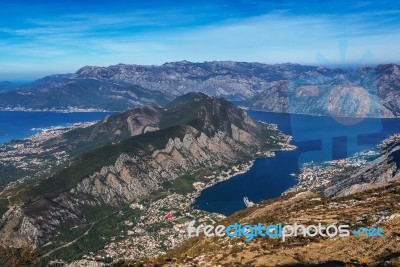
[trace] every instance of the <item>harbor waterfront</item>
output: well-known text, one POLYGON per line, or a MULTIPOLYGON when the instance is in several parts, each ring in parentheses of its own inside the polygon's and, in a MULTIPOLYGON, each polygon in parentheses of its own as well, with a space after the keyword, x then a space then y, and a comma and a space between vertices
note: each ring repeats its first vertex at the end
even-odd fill
POLYGON ((400 119, 387 119, 371 118, 365 119, 356 124, 350 125, 339 124, 333 117, 264 112, 248 110, 248 114, 254 118, 263 122, 277 124, 279 129, 285 133, 293 136, 293 143, 298 148, 290 151, 276 151, 274 157, 256 159, 252 167, 245 173, 240 174, 203 190, 192 206, 196 208, 210 212, 214 212, 229 215, 239 210, 246 208, 243 198, 246 197, 251 201, 256 203, 265 200, 275 198, 296 185, 298 181, 294 174, 299 174, 304 163, 328 161, 342 159, 362 151, 374 148, 380 142, 391 135, 400 132, 400 119))

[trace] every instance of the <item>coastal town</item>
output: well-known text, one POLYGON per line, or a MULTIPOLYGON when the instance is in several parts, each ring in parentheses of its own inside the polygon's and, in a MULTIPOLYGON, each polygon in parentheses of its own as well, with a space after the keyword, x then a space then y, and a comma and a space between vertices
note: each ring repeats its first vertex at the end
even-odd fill
POLYGON ((85 122, 83 123, 76 123, 64 126, 58 126, 42 129, 31 129, 34 134, 33 136, 20 140, 14 140, 9 143, 0 146, 0 168, 3 174, 2 179, 5 181, 0 181, 0 186, 3 182, 7 182, 6 174, 11 172, 14 177, 20 177, 15 181, 9 183, 5 189, 15 186, 15 184, 19 183, 29 178, 37 177, 49 173, 50 169, 63 164, 69 160, 69 156, 68 153, 61 149, 47 148, 45 144, 50 140, 59 137, 64 133, 76 129, 89 127, 97 122, 85 122))
POLYGON ((140 212, 140 216, 138 216, 136 221, 123 221, 130 229, 111 238, 112 242, 106 245, 102 251, 94 251, 82 257, 83 260, 102 262, 114 259, 139 259, 143 257, 162 255, 165 251, 178 245, 188 238, 187 231, 187 227, 190 221, 194 221, 198 224, 212 224, 226 217, 222 214, 212 213, 196 209, 192 205, 194 201, 200 194, 202 190, 217 183, 228 179, 235 175, 246 172, 253 165, 254 161, 245 163, 234 166, 226 171, 219 172, 215 171, 210 175, 205 177, 209 182, 195 182, 193 186, 195 190, 192 193, 182 194, 173 193, 153 202, 135 203, 130 204, 130 208, 140 212))
POLYGON ((82 112, 108 112, 108 110, 92 108, 82 108, 70 106, 66 107, 62 109, 52 108, 43 109, 29 108, 20 106, 6 107, 1 107, 0 111, 14 111, 33 112, 54 112, 63 113, 82 112))
POLYGON ((348 158, 321 162, 312 162, 304 163, 299 174, 291 174, 298 178, 298 184, 286 191, 285 194, 293 192, 304 191, 308 190, 309 191, 320 192, 336 181, 345 172, 349 176, 355 170, 359 169, 359 167, 372 161, 380 155, 376 149, 372 149, 359 152, 348 158))
MULTIPOLYGON (((196 209, 193 205, 196 198, 200 195, 201 191, 219 182, 229 179, 233 176, 247 172, 255 162, 251 160, 215 170, 208 170, 205 175, 201 174, 196 180, 190 182, 193 189, 189 192, 175 192, 169 189, 159 196, 129 204, 130 210, 118 210, 117 217, 123 213, 129 214, 129 219, 124 219, 119 222, 122 226, 120 231, 116 231, 111 238, 106 237, 107 243, 102 249, 90 251, 80 259, 91 262, 108 262, 120 259, 140 259, 144 257, 161 255, 170 249, 177 246, 187 239, 187 226, 192 220, 199 224, 212 224, 226 217, 221 214, 211 213, 196 209)), ((20 141, 15 141, 0 147, 0 159, 3 165, 23 171, 20 179, 7 185, 2 193, 6 193, 8 188, 14 186, 28 177, 33 177, 28 173, 34 173, 38 176, 46 174, 55 166, 61 166, 70 161, 70 155, 64 150, 46 148, 46 142, 59 137, 68 131, 92 126, 95 122, 88 123, 78 123, 65 127, 54 127, 47 129, 32 129, 32 131, 39 131, 35 135, 20 141)), ((75 239, 66 241, 61 239, 54 242, 50 241, 44 247, 48 245, 49 249, 45 251, 45 255, 50 255, 60 248, 64 248, 75 243, 75 239)), ((255 153, 256 157, 274 157, 276 153, 272 150, 265 151, 260 150, 255 153)), ((291 150, 296 147, 289 144, 291 137, 286 135, 287 142, 278 142, 282 150, 291 150)), ((96 227, 96 222, 88 224, 81 237, 87 234, 96 227)), ((60 259, 50 261, 56 265, 65 263, 60 259)), ((250 201, 245 198, 245 205, 255 205, 250 201)))

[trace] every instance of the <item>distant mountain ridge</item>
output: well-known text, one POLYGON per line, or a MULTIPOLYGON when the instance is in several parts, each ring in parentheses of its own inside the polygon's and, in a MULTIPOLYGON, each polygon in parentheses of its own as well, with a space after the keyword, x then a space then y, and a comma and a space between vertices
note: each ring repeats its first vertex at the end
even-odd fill
POLYGON ((194 63, 187 61, 170 62, 159 66, 147 66, 120 64, 107 67, 86 66, 77 71, 77 77, 82 77, 110 81, 127 84, 138 84, 153 91, 160 91, 168 94, 177 96, 190 92, 201 92, 213 96, 232 98, 245 99, 266 88, 267 84, 274 81, 290 79, 296 76, 315 76, 323 74, 336 72, 323 67, 307 66, 296 64, 279 64, 271 65, 259 63, 236 62, 230 61, 218 61, 198 63, 194 63))
POLYGON ((375 68, 367 67, 352 71, 333 73, 324 76, 308 78, 297 77, 290 80, 282 80, 271 83, 268 89, 245 101, 243 105, 251 109, 274 112, 282 112, 286 113, 320 115, 343 117, 400 117, 400 65, 390 64, 376 66, 375 68))
POLYGON ((120 64, 106 67, 85 66, 73 74, 61 74, 49 76, 23 86, 16 92, 3 94, 0 100, 0 109, 7 110, 65 110, 69 111, 89 109, 94 110, 103 110, 122 111, 139 106, 157 103, 163 105, 178 96, 191 92, 201 92, 211 96, 224 97, 230 99, 246 99, 268 88, 271 82, 301 76, 316 76, 334 72, 323 67, 305 66, 294 64, 284 64, 270 65, 258 63, 234 62, 228 61, 216 62, 193 63, 186 61, 167 63, 160 66, 147 66, 120 64))
POLYGON ((12 82, 7 81, 3 81, 1 82, 0 83, 0 93, 5 92, 11 91, 12 90, 16 87, 18 86, 18 85, 12 82))
POLYGON ((22 86, 20 90, 1 94, 0 103, 0 109, 7 110, 52 111, 122 111, 143 105, 161 104, 165 104, 174 98, 163 94, 150 91, 139 86, 132 86, 116 84, 112 82, 101 81, 94 79, 76 78, 70 75, 55 75, 38 80, 30 84, 22 86))
POLYGON ((375 67, 366 67, 354 70, 331 69, 320 66, 309 66, 289 63, 272 65, 257 63, 226 61, 218 61, 198 63, 181 61, 148 66, 119 64, 106 67, 86 66, 72 74, 52 75, 23 86, 18 91, 4 93, 0 99, 0 110, 62 110, 66 111, 89 110, 103 110, 122 111, 142 105, 157 104, 163 106, 176 97, 191 92, 201 92, 211 96, 222 97, 233 100, 242 100, 247 108, 265 111, 319 115, 332 115, 332 109, 340 109, 339 117, 342 113, 347 116, 396 117, 400 116, 400 77, 399 66, 395 64, 379 65, 375 67), (335 98, 331 89, 336 86, 342 86, 355 94, 344 99, 335 98), (370 114, 364 114, 366 109, 360 108, 361 115, 355 112, 357 105, 365 106, 369 102, 373 103, 370 114), (358 87, 366 89, 370 95, 360 94, 358 87), (353 98, 361 103, 354 104, 353 98), (314 89, 308 88, 313 85, 314 89))

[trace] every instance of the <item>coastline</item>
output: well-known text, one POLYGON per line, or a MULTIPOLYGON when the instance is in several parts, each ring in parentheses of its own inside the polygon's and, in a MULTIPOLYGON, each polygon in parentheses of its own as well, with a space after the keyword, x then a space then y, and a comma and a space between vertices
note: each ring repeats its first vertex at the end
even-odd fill
POLYGON ((342 119, 399 119, 400 117, 392 116, 378 116, 374 117, 370 116, 363 117, 349 116, 333 116, 329 114, 317 114, 303 113, 281 112, 273 111, 269 111, 257 109, 250 108, 245 106, 240 106, 238 107, 246 111, 251 111, 262 112, 278 114, 295 115, 303 115, 317 117, 328 117, 342 119))
POLYGON ((207 183, 197 182, 193 182, 194 192, 184 194, 174 193, 157 200, 146 203, 130 203, 131 209, 139 209, 143 215, 141 217, 142 223, 138 224, 131 222, 125 222, 131 224, 133 228, 127 232, 128 234, 125 238, 117 242, 111 242, 96 253, 74 262, 87 261, 94 262, 105 254, 112 256, 114 260, 125 259, 138 259, 146 255, 159 256, 164 254, 165 250, 154 246, 153 243, 158 243, 156 236, 151 236, 144 237, 140 235, 143 231, 147 232, 151 228, 158 228, 158 232, 163 234, 163 238, 167 238, 172 241, 163 244, 171 249, 176 247, 189 238, 187 235, 187 226, 191 220, 214 223, 227 217, 223 214, 202 210, 194 207, 193 203, 203 190, 216 184, 230 179, 240 174, 246 173, 254 164, 258 158, 273 157, 274 155, 273 151, 264 152, 264 156, 256 156, 251 160, 229 166, 227 170, 219 172, 214 171, 213 174, 205 178, 211 179, 207 183), (166 209, 170 214, 174 214, 174 218, 170 220, 171 225, 165 223, 163 217, 166 213, 166 209), (141 250, 131 251, 136 247, 140 246, 144 243, 149 244, 141 250), (118 249, 123 246, 127 249, 118 249), (171 203, 177 204, 171 206, 171 203), (187 217, 191 217, 190 221, 187 217), (182 215, 176 215, 177 213, 182 215))
MULTIPOLYGON (((297 184, 283 192, 282 195, 286 195, 290 193, 295 193, 303 191, 322 192, 329 187, 332 186, 333 178, 334 177, 344 172, 351 173, 354 168, 360 168, 374 162, 381 154, 377 148, 371 148, 356 153, 345 158, 320 162, 307 162, 300 168, 299 172, 293 175, 298 182, 297 184)), ((390 137, 382 141, 383 142, 390 139, 390 137)))
MULTIPOLYGON (((168 195, 161 199, 148 204, 144 209, 143 225, 134 225, 128 232, 123 235, 125 239, 117 243, 113 241, 102 250, 116 251, 111 248, 113 244, 120 244, 115 246, 118 247, 128 243, 131 245, 135 243, 140 244, 144 241, 156 244, 158 235, 152 236, 141 236, 142 230, 150 233, 150 229, 155 228, 160 224, 166 223, 164 217, 167 211, 174 214, 181 213, 180 220, 172 220, 173 228, 169 228, 162 225, 159 232, 165 236, 170 236, 172 243, 167 242, 167 246, 174 247, 186 239, 186 222, 181 221, 186 218, 187 213, 194 218, 198 219, 210 220, 215 222, 227 216, 221 214, 208 212, 203 210, 195 209, 192 205, 194 201, 201 193, 201 191, 218 183, 232 178, 237 175, 245 173, 250 170, 258 158, 274 157, 276 151, 292 150, 296 148, 290 144, 291 136, 287 136, 285 143, 279 143, 280 149, 261 151, 256 151, 251 160, 245 161, 227 166, 223 171, 215 171, 213 177, 205 177, 210 179, 205 183, 192 183, 195 189, 194 192, 186 194, 176 194, 168 195), (146 240, 151 237, 150 241, 146 240)), ((35 140, 35 135, 41 142, 43 138, 49 138, 52 131, 59 131, 62 129, 66 131, 71 130, 71 127, 61 127, 62 128, 52 127, 43 129, 37 134, 27 138, 29 141, 35 140)), ((141 256, 143 252, 156 255, 164 252, 157 247, 149 247, 135 253, 131 253, 137 257, 141 256)), ((130 226, 135 221, 127 221, 125 224, 130 226)), ((127 250, 120 253, 127 253, 124 255, 129 255, 127 250)))
POLYGON ((62 109, 35 109, 15 108, 9 108, 11 109, 5 108, 0 108, 0 112, 44 112, 63 113, 95 113, 93 112, 102 113, 115 113, 124 112, 122 111, 112 111, 101 109, 84 109, 80 108, 62 109))
MULTIPOLYGON (((238 175, 246 173, 254 164, 254 163, 258 157, 256 157, 256 158, 245 163, 241 164, 237 164, 230 167, 234 172, 233 174, 229 172, 222 171, 218 176, 206 184, 195 182, 198 186, 195 186, 196 191, 189 196, 192 199, 190 204, 193 205, 193 204, 197 197, 199 197, 202 191, 219 183, 230 179, 238 175), (238 168, 244 168, 242 169, 238 170, 240 169, 238 168), (223 176, 226 175, 228 176, 223 176)), ((219 214, 225 217, 227 217, 225 215, 221 214, 219 214)))
POLYGON ((18 141, 19 142, 28 138, 36 134, 40 131, 54 128, 55 129, 62 128, 66 130, 70 127, 74 127, 76 123, 97 122, 102 120, 107 117, 115 115, 117 113, 103 112, 67 112, 45 111, 38 112, 34 111, 0 111, 0 119, 4 125, 0 130, 0 146, 6 145, 14 141, 18 141))
MULTIPOLYGON (((40 158, 40 155, 45 154, 54 157, 54 163, 61 165, 69 160, 68 154, 62 151, 50 151, 41 147, 43 143, 51 139, 59 137, 66 132, 81 128, 85 128, 94 125, 98 121, 92 121, 90 122, 83 122, 73 123, 67 126, 54 126, 43 128, 38 128, 36 133, 20 140, 14 140, 0 145, 0 160, 3 165, 11 166, 23 170, 29 170, 33 168, 37 169, 36 174, 45 173, 51 169, 52 165, 45 160, 40 158), (39 169, 35 168, 40 164, 44 165, 39 169), (26 157, 26 154, 32 154, 32 157, 26 157)), ((24 176, 0 186, 0 196, 5 194, 16 186, 31 178, 31 175, 26 175, 24 176)))
MULTIPOLYGON (((297 147, 289 143, 284 145, 281 149, 273 150, 262 152, 257 152, 254 159, 242 164, 237 164, 230 167, 231 170, 234 170, 234 173, 222 172, 213 180, 203 186, 199 186, 193 194, 193 198, 191 202, 192 206, 197 197, 199 197, 202 191, 219 183, 230 179, 238 175, 243 174, 247 172, 252 168, 254 164, 257 159, 275 157, 275 151, 289 151, 297 149, 297 147), (224 174, 227 175, 228 176, 224 176, 224 174)), ((219 214, 225 217, 225 215, 219 214)))
POLYGON ((37 141, 41 142, 49 140, 49 139, 57 137, 66 132, 79 128, 85 128, 90 126, 100 121, 99 119, 94 121, 80 122, 72 123, 68 123, 65 125, 61 125, 63 124, 58 125, 40 128, 31 128, 32 134, 28 136, 21 139, 12 139, 11 141, 4 143, 0 143, 0 147, 10 145, 16 142, 20 143, 21 142, 26 142, 30 141, 33 142, 37 141))
MULTIPOLYGON (((14 108, 0 108, 0 113, 1 111, 16 112, 44 112, 67 113, 90 113, 92 112, 117 113, 124 112, 130 109, 124 110, 110 110, 91 108, 77 108, 73 107, 66 109, 39 109, 12 107, 14 108)), ((328 117, 342 119, 397 119, 400 117, 392 116, 368 116, 364 117, 350 116, 334 116, 327 114, 319 114, 303 113, 295 112, 297 113, 287 112, 267 111, 263 110, 250 108, 245 106, 238 105, 238 107, 246 111, 250 111, 263 112, 278 114, 297 115, 303 115, 317 117, 328 117)))

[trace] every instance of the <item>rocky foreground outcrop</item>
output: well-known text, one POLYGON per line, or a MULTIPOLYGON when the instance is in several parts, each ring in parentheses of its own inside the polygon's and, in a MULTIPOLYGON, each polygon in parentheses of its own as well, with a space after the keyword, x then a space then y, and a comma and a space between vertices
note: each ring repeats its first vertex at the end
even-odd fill
POLYGON ((263 202, 257 205, 238 212, 215 224, 228 226, 235 223, 254 225, 260 223, 265 225, 281 223, 285 225, 319 225, 326 226, 331 224, 340 225, 349 225, 349 230, 358 229, 362 227, 381 227, 384 236, 359 236, 355 235, 330 237, 326 236, 305 237, 301 236, 287 238, 283 243, 280 238, 267 237, 257 237, 249 242, 245 242, 245 237, 207 237, 202 234, 187 241, 182 245, 163 256, 145 261, 121 261, 114 266, 163 266, 167 267, 176 266, 330 266, 397 266, 400 262, 400 215, 399 211, 400 191, 399 182, 383 187, 347 196, 331 199, 321 195, 306 191, 288 194, 279 198, 263 202))

